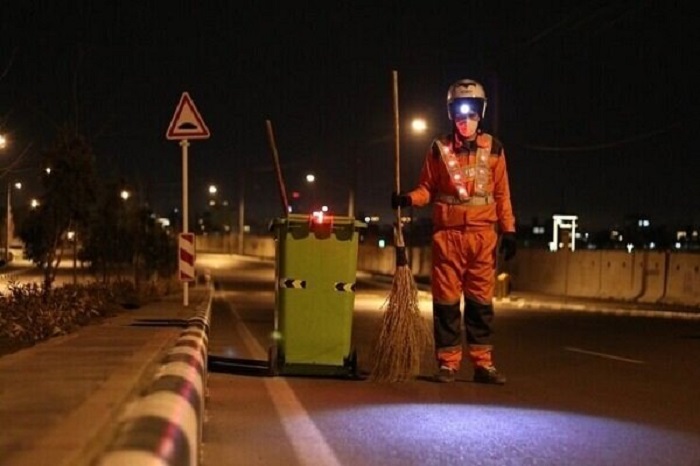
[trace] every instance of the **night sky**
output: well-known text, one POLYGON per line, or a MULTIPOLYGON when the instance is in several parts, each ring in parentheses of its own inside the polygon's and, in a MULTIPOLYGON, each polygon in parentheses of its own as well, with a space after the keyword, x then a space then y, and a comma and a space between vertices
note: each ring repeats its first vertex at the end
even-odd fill
POLYGON ((207 185, 216 183, 222 196, 235 205, 244 172, 247 217, 265 219, 282 214, 264 122, 272 121, 287 189, 326 202, 337 214, 346 214, 348 193, 357 166, 357 211, 382 214, 387 223, 392 221, 389 199, 394 183, 393 160, 392 70, 397 70, 400 96, 402 188, 412 188, 432 136, 449 130, 445 104, 446 87, 460 77, 483 81, 489 97, 485 126, 505 143, 516 215, 520 224, 550 218, 553 213, 577 213, 584 229, 620 225, 627 214, 647 214, 654 224, 700 224, 699 150, 690 136, 698 123, 698 30, 700 23, 687 1, 445 1, 419 2, 339 1, 298 2, 237 0, 224 2, 139 2, 3 1, 0 35, 0 131, 10 136, 12 143, 0 160, 1 169, 29 145, 22 175, 28 177, 59 125, 74 121, 93 144, 104 177, 122 176, 139 186, 140 195, 162 213, 181 204, 181 157, 178 143, 165 140, 165 132, 183 91, 188 91, 213 135, 207 141, 192 141, 189 151, 190 212, 204 210, 207 185), (409 135, 408 122, 416 115, 428 119, 429 135, 409 135), (319 179, 312 193, 302 176, 313 171, 319 179))

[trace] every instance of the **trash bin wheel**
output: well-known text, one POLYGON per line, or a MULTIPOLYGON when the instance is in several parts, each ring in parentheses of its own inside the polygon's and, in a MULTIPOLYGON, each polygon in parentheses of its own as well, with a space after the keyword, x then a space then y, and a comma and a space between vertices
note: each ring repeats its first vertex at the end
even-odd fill
POLYGON ((271 345, 268 349, 268 360, 269 364, 268 375, 273 376, 277 376, 279 373, 279 356, 278 349, 277 345, 271 345))
POLYGON ((345 360, 345 365, 348 370, 348 377, 354 379, 361 379, 359 372, 357 353, 357 351, 353 349, 349 356, 345 360))

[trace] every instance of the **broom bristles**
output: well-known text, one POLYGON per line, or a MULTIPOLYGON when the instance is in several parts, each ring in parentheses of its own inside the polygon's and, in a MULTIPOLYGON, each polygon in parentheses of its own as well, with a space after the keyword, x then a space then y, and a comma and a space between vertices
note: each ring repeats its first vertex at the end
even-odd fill
POLYGON ((390 294, 382 307, 384 311, 382 325, 374 355, 374 359, 370 379, 381 382, 402 382, 416 377, 420 372, 421 357, 424 350, 431 342, 432 335, 430 329, 420 314, 418 303, 418 290, 412 274, 410 268, 405 266, 397 266, 393 280, 390 294))

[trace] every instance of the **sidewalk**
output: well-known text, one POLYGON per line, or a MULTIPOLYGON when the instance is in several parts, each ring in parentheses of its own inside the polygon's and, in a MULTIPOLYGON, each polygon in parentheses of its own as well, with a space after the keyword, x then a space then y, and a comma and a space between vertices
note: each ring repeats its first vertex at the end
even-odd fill
POLYGON ((516 291, 504 298, 494 298, 494 304, 505 308, 514 309, 561 310, 575 312, 595 312, 607 314, 646 317, 680 318, 691 319, 700 319, 700 308, 663 303, 647 303, 597 299, 589 298, 558 296, 546 295, 537 293, 516 291))
MULTIPOLYGON (((505 298, 494 298, 494 305, 498 308, 544 310, 563 310, 575 312, 597 312, 609 314, 672 318, 700 319, 700 307, 694 307, 663 303, 646 303, 617 300, 611 300, 577 297, 558 296, 532 292, 514 291, 505 298)), ((384 283, 390 286, 393 277, 391 276, 359 272, 358 277, 384 283)), ((431 288, 427 277, 415 277, 417 287, 420 291, 429 293, 431 288)))
POLYGON ((127 404, 131 401, 150 383, 162 359, 184 329, 176 323, 193 316, 198 305, 208 297, 207 286, 199 285, 189 290, 189 307, 184 307, 181 292, 134 310, 127 310, 103 323, 84 327, 69 335, 58 337, 0 358, 0 464, 7 466, 89 465, 114 434, 118 418, 127 404))

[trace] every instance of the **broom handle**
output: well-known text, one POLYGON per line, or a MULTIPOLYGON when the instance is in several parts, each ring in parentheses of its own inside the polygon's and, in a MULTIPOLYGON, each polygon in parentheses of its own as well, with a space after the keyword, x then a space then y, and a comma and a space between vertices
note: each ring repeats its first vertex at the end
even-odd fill
MULTIPOLYGON (((395 191, 400 194, 400 148, 399 117, 398 88, 398 72, 395 70, 392 71, 393 83, 393 103, 394 125, 394 157, 395 179, 395 191)), ((396 246, 403 248, 404 244, 401 219, 401 209, 399 206, 396 210, 397 222, 396 246)))
POLYGON ((277 177, 277 182, 281 200, 283 209, 283 216, 287 217, 289 211, 288 206, 289 206, 284 182, 279 161, 278 153, 271 122, 270 120, 266 120, 267 132, 270 145, 274 161, 275 169, 277 177))

